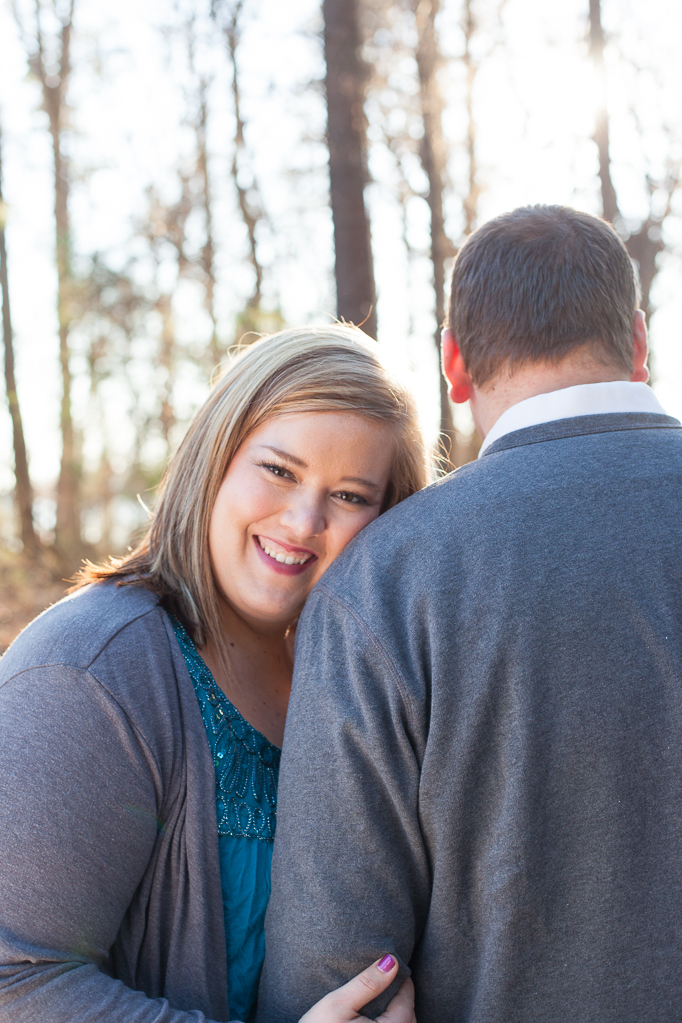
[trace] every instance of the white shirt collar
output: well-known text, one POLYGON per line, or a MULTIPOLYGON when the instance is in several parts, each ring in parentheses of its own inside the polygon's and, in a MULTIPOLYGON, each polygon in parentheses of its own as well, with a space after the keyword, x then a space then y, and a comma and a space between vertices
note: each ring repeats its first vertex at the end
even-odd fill
POLYGON ((479 458, 491 444, 504 435, 528 427, 562 419, 595 414, 642 412, 667 415, 665 411, 647 384, 641 382, 613 381, 577 385, 537 395, 518 402, 503 412, 484 439, 479 452, 479 458))

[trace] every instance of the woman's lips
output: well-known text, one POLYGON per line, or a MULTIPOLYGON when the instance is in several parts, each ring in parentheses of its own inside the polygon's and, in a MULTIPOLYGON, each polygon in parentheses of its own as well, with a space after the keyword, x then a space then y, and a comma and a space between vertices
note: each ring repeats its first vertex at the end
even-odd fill
POLYGON ((306 548, 294 546, 284 541, 275 539, 264 535, 258 535, 256 538, 263 549, 271 548, 271 553, 277 554, 281 553, 290 554, 298 560, 306 560, 310 557, 316 556, 313 551, 306 548))
POLYGON ((254 544, 260 559, 277 573, 290 576, 302 574, 318 560, 317 556, 308 550, 300 548, 295 548, 280 541, 276 542, 278 547, 283 547, 289 552, 288 556, 294 557, 298 560, 302 557, 307 557, 306 562, 295 564, 287 564, 277 560, 264 550, 262 544, 267 545, 268 538, 253 536, 254 544))

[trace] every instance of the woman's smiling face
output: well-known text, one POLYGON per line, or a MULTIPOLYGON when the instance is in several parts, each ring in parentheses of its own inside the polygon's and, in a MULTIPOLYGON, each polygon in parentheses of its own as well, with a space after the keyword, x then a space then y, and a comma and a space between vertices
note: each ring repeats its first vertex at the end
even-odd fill
POLYGON ((236 452, 218 492, 209 527, 209 547, 213 569, 220 592, 231 609, 256 630, 284 629, 297 617, 310 590, 352 537, 379 515, 388 483, 395 444, 390 426, 354 413, 336 412, 289 413, 266 420, 249 435, 236 452))

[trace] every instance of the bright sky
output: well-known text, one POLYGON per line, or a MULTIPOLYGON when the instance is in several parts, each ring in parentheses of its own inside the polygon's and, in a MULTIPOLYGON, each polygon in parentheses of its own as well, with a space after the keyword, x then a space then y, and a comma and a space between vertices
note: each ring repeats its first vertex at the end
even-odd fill
MULTIPOLYGON (((589 140, 596 91, 584 48, 587 0, 507 0, 499 24, 493 0, 479 0, 482 29, 475 41, 481 66, 476 88, 482 220, 516 206, 539 202, 563 203, 599 213, 596 149, 589 140)), ((158 31, 171 16, 163 0, 120 0, 114 5, 77 0, 75 56, 79 65, 70 98, 76 112, 72 154, 79 177, 72 204, 78 253, 100 251, 122 262, 133 219, 144 211, 144 186, 155 181, 172 197, 179 155, 188 150, 189 138, 181 126, 184 74, 158 31)), ((266 297, 280 305, 289 324, 318 321, 333 316, 331 221, 326 190, 323 99, 318 83, 323 71, 319 40, 319 0, 250 0, 241 51, 242 86, 251 147, 270 220, 261 233, 262 255, 267 266, 266 297)), ((5 132, 5 195, 10 208, 8 240, 20 394, 35 480, 44 484, 55 477, 59 454, 57 352, 50 149, 36 83, 27 81, 25 59, 6 5, 0 9, 0 108, 5 132)), ((635 219, 645 212, 644 174, 659 174, 666 158, 682 156, 682 15, 678 0, 604 0, 604 21, 625 54, 644 70, 622 74, 613 64, 611 92, 614 175, 624 213, 635 219), (643 140, 632 129, 632 109, 639 117, 643 140)), ((379 339, 417 390, 428 436, 434 436, 437 374, 429 264, 423 257, 407 263, 398 204, 384 183, 394 176, 386 151, 377 143, 370 154, 374 183, 368 188, 378 291, 379 339)), ((238 221, 228 173, 232 119, 225 62, 219 50, 199 49, 202 69, 214 75, 211 139, 219 244, 219 314, 225 340, 231 340, 231 322, 251 290, 243 230, 238 221)), ((651 325, 659 398, 670 412, 682 417, 681 271, 682 221, 676 216, 665 229, 677 252, 667 257, 653 296, 658 309, 651 325)), ((447 101, 445 125, 452 149, 448 227, 455 239, 462 225, 458 193, 464 182, 461 45, 458 0, 443 0, 442 44, 449 61, 441 75, 447 101)), ((183 337, 201 339, 206 329, 195 292, 186 287, 179 292, 176 310, 183 337)), ((428 209, 417 196, 408 205, 409 242, 418 250, 428 250, 428 209)), ((12 488, 9 416, 0 413, 0 492, 12 488)), ((111 395, 108 427, 126 446, 125 411, 111 395)), ((198 379, 188 377, 182 397, 189 411, 204 391, 198 379)), ((82 419, 90 414, 82 387, 75 395, 82 419)))

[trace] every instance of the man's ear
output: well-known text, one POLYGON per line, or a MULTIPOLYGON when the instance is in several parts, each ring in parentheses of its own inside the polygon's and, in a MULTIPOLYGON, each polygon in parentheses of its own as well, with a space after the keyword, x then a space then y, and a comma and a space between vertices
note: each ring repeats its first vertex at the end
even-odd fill
POLYGON ((633 328, 634 351, 633 354, 633 371, 629 379, 634 382, 647 382, 649 378, 649 371, 646 364, 648 356, 647 331, 644 314, 643 310, 637 310, 634 321, 633 328))
POLYGON ((464 361, 454 336, 450 328, 445 328, 442 333, 441 344, 442 368, 444 374, 450 385, 450 397, 454 403, 463 403, 471 398, 473 391, 473 385, 472 380, 465 367, 464 361))

